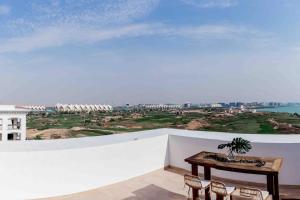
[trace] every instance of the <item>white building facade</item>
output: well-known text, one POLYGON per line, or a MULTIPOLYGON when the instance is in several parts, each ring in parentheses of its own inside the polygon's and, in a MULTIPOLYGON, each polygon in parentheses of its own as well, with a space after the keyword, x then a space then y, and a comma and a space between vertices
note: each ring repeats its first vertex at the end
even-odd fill
POLYGON ((0 105, 0 141, 22 141, 26 140, 26 116, 28 112, 28 110, 21 108, 17 108, 16 106, 10 105, 0 105))

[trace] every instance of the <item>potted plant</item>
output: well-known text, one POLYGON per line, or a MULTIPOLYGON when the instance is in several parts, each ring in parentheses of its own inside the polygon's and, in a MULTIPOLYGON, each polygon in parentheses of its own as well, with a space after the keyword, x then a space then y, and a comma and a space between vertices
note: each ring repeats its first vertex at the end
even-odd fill
POLYGON ((251 150, 252 148, 250 141, 246 140, 242 138, 235 138, 231 141, 233 142, 218 145, 218 149, 221 149, 228 148, 228 152, 227 159, 230 160, 234 160, 234 153, 241 154, 245 154, 251 150))

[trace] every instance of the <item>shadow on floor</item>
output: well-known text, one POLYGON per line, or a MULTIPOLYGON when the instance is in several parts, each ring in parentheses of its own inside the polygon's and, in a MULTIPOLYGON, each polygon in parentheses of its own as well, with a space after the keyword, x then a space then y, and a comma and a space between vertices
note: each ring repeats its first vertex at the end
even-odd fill
POLYGON ((136 196, 129 197, 122 200, 161 200, 159 199, 166 200, 187 200, 187 197, 183 196, 183 195, 172 192, 165 189, 152 184, 140 189, 135 191, 132 193, 136 196))

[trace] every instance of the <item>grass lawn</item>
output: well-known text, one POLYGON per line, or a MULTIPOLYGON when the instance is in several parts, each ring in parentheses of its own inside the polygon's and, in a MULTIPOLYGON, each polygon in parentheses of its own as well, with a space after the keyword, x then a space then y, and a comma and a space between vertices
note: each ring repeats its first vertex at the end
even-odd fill
POLYGON ((81 135, 92 136, 107 135, 115 133, 128 132, 153 129, 162 128, 171 128, 184 127, 193 120, 205 120, 211 127, 201 128, 198 130, 203 130, 224 132, 245 133, 250 133, 273 134, 279 133, 279 131, 274 129, 272 125, 268 121, 268 119, 273 119, 280 123, 289 123, 295 126, 300 126, 300 117, 294 115, 283 113, 269 113, 261 114, 247 113, 237 114, 233 116, 228 116, 218 117, 216 112, 204 113, 191 113, 177 114, 172 112, 152 111, 141 113, 138 118, 131 117, 131 113, 124 112, 124 113, 117 112, 109 113, 77 114, 52 114, 47 116, 35 115, 28 115, 27 126, 30 128, 41 130, 50 129, 70 129, 74 127, 80 127, 86 130, 72 131, 72 136, 81 135), (110 120, 106 123, 104 122, 108 115, 110 120))

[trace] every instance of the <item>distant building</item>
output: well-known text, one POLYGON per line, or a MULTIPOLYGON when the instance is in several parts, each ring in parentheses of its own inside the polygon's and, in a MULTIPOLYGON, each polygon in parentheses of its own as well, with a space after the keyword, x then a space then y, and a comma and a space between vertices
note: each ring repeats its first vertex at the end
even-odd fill
POLYGON ((181 109, 183 106, 180 104, 139 104, 137 107, 141 109, 151 109, 155 110, 158 109, 156 110, 171 109, 181 109))
POLYGON ((229 105, 229 107, 233 107, 233 108, 237 107, 237 103, 235 102, 230 102, 229 105))
POLYGON ((280 107, 282 105, 278 102, 269 102, 269 106, 272 107, 280 107))
POLYGON ((243 105, 241 105, 240 108, 241 111, 245 111, 246 109, 247 108, 243 105))
POLYGON ((46 110, 46 106, 38 105, 27 105, 25 106, 21 106, 21 107, 29 110, 33 112, 45 112, 46 110))
POLYGON ((193 105, 189 102, 187 102, 182 106, 185 108, 191 108, 192 106, 193 105))
POLYGON ((86 105, 80 104, 62 104, 58 103, 57 105, 56 103, 55 110, 58 112, 67 112, 72 113, 89 112, 109 112, 113 110, 113 107, 109 105, 90 105, 84 104, 86 105))
POLYGON ((22 108, 23 107, 17 107, 13 105, 0 105, 0 140, 3 141, 22 140, 22 141, 26 140, 26 116, 27 114, 30 110, 22 108))
POLYGON ((221 104, 217 103, 213 104, 211 104, 210 107, 215 108, 222 108, 223 106, 221 104))
POLYGON ((223 107, 225 108, 230 106, 228 105, 230 104, 225 103, 221 102, 223 103, 218 103, 223 107))

